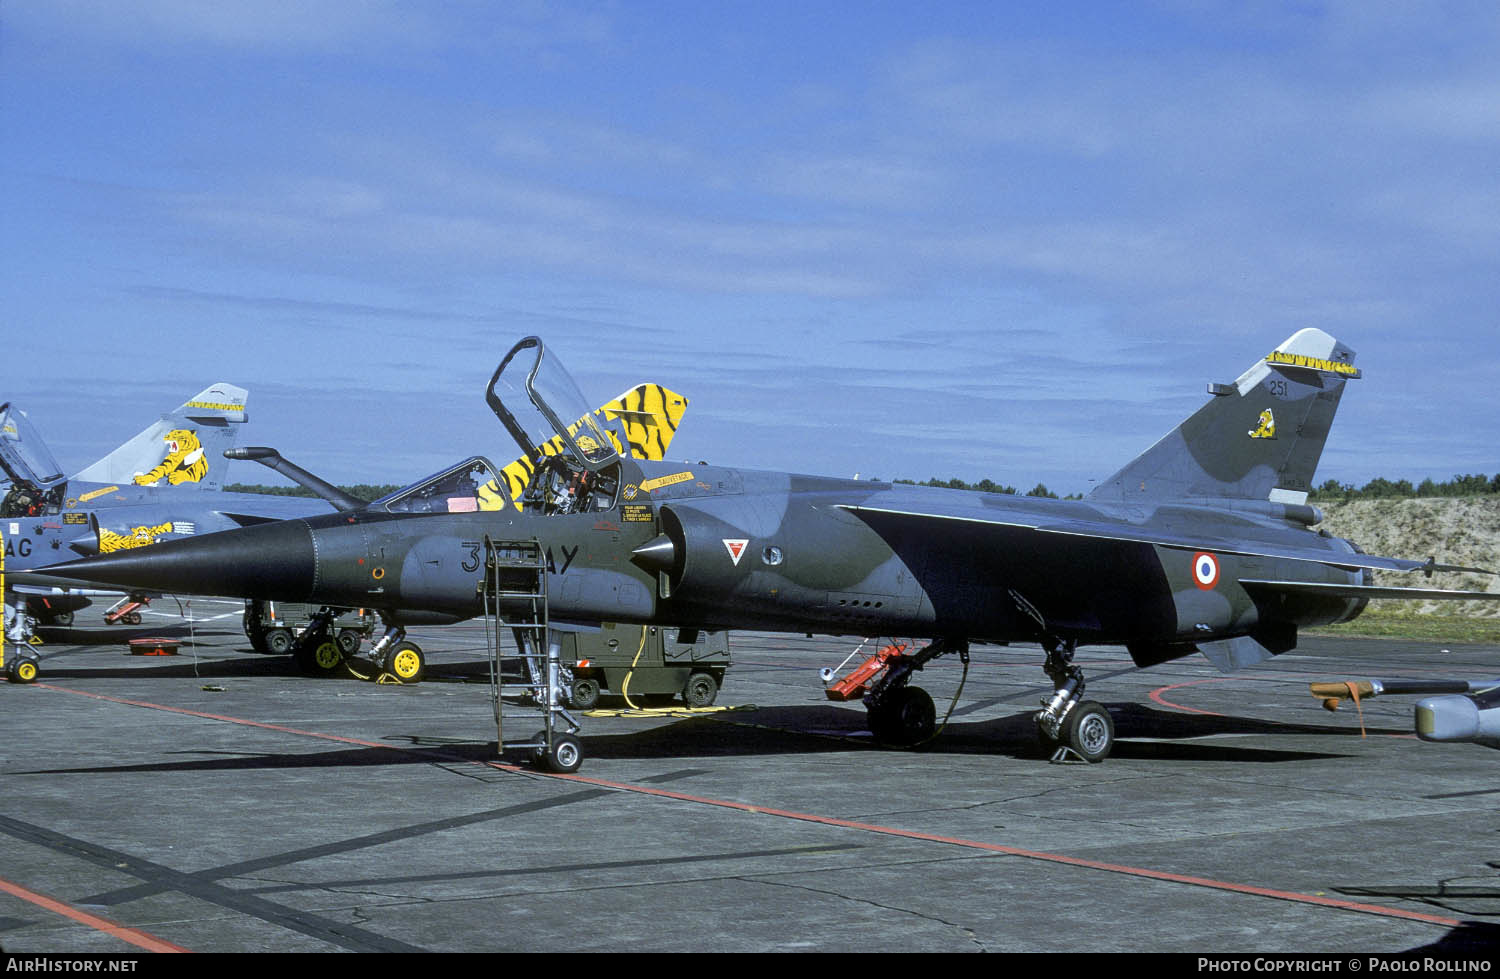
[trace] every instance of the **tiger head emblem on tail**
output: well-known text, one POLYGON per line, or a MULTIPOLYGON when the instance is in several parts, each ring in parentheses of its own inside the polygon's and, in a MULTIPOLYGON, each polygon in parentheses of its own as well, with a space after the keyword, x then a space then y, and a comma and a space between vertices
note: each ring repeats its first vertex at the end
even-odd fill
POLYGON ((139 485, 155 486, 165 477, 170 486, 186 482, 199 482, 208 471, 208 463, 199 439, 193 431, 182 429, 174 429, 162 437, 167 446, 167 454, 161 463, 148 472, 134 476, 134 482, 139 485))

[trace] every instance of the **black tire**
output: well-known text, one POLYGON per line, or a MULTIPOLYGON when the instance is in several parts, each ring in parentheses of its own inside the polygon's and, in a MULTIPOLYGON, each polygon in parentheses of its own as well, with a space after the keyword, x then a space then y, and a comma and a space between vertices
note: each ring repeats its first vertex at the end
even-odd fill
POLYGON ((869 726, 877 740, 884 744, 900 747, 910 747, 926 741, 932 737, 935 730, 935 707, 930 696, 920 687, 904 686, 888 694, 878 708, 868 711, 869 726))
POLYGON ((275 628, 265 632, 263 642, 267 652, 273 655, 285 655, 292 651, 294 641, 289 631, 283 628, 275 628))
POLYGON ((381 667, 384 672, 405 684, 419 683, 425 673, 425 658, 419 646, 412 642, 404 641, 394 645, 387 653, 381 667))
POLYGON ((600 697, 600 686, 598 681, 591 677, 580 677, 575 680, 570 693, 569 700, 572 707, 581 710, 589 710, 596 706, 600 697))
POLYGON ((704 672, 694 672, 689 677, 682 692, 682 698, 689 708, 705 708, 712 705, 716 699, 719 688, 717 681, 711 674, 704 672))
POLYGON ((142 621, 141 613, 133 611, 122 617, 122 623, 129 625, 140 625, 142 621))
POLYGON ((36 682, 39 672, 38 661, 35 657, 27 656, 20 656, 10 662, 7 666, 7 678, 10 682, 18 684, 28 684, 36 682))
POLYGON ((583 756, 580 743, 575 736, 567 734, 556 734, 553 739, 551 748, 545 751, 543 762, 546 768, 558 774, 570 774, 577 771, 581 766, 583 756))
POLYGON ((1099 702, 1085 701, 1077 704, 1068 715, 1063 727, 1063 742, 1091 764, 1101 762, 1109 756, 1114 743, 1114 728, 1112 719, 1107 709, 1099 702))
POLYGON ((71 611, 65 611, 54 614, 51 618, 51 624, 55 626, 66 628, 72 626, 74 621, 74 613, 71 611))
POLYGON ((337 632, 336 640, 345 657, 356 655, 361 647, 362 635, 355 629, 342 629, 337 632))

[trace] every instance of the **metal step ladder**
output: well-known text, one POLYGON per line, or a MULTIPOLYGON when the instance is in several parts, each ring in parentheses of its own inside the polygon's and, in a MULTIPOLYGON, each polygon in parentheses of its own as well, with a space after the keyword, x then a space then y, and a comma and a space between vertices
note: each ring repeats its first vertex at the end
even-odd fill
POLYGON ((546 552, 538 540, 498 541, 485 536, 485 577, 482 585, 492 705, 497 737, 497 753, 503 755, 508 747, 527 752, 530 760, 553 771, 566 774, 576 771, 582 763, 582 751, 576 734, 581 724, 564 708, 564 682, 559 665, 559 646, 552 641, 548 617, 546 552), (505 721, 540 717, 542 728, 529 738, 505 740, 505 721), (524 672, 510 675, 504 671, 504 635, 511 634, 524 672))

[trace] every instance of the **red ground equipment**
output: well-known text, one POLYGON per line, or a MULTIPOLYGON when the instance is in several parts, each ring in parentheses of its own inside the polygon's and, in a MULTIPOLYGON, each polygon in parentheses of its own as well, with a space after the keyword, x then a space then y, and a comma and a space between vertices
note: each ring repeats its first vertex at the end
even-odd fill
POLYGON ((843 678, 829 684, 825 692, 828 699, 835 701, 849 701, 861 698, 868 693, 872 684, 891 662, 901 657, 909 645, 902 643, 886 645, 843 678))

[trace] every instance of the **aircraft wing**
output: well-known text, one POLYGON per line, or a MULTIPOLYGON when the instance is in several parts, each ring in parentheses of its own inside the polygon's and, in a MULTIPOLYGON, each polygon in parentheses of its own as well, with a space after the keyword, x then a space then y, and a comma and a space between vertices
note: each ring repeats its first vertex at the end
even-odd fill
MULTIPOLYGON (((1247 588, 1281 592, 1351 598, 1423 600, 1500 600, 1500 593, 1492 592, 1376 586, 1347 585, 1341 584, 1250 579, 1239 579, 1239 583, 1247 588)), ((1443 570, 1443 566, 1436 566, 1436 570, 1443 570)))
POLYGON ((301 518, 334 512, 334 509, 326 499, 289 496, 237 494, 235 499, 225 501, 222 505, 214 507, 214 512, 240 526, 244 526, 278 520, 301 518))
POLYGON ((7 589, 21 594, 45 596, 61 592, 97 596, 120 596, 128 590, 120 586, 98 583, 89 583, 82 579, 63 579, 48 575, 43 571, 25 571, 21 572, 8 572, 5 576, 7 589))
POLYGON ((1464 572, 1496 574, 1490 570, 1412 560, 1333 551, 1326 548, 1197 533, 1181 533, 1105 520, 1090 520, 1077 518, 1028 520, 1019 516, 984 517, 962 507, 925 506, 922 510, 854 505, 839 505, 877 530, 884 526, 929 527, 935 529, 939 526, 1002 527, 1033 531, 1038 533, 1140 543, 1177 549, 1317 563, 1343 568, 1364 568, 1401 572, 1464 572))

